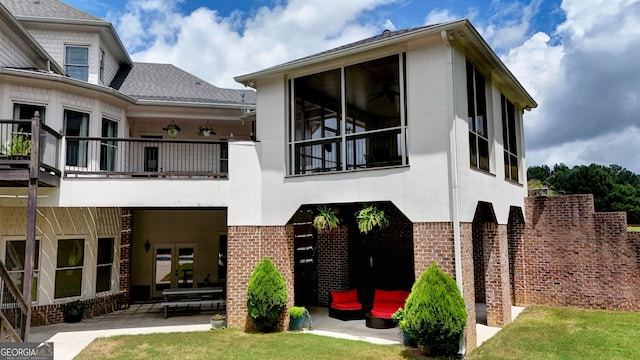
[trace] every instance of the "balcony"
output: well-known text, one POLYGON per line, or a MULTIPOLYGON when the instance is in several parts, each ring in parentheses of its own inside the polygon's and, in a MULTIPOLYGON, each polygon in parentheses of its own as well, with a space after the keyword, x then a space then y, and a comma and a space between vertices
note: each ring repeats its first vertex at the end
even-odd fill
POLYGON ((69 136, 64 137, 65 149, 64 156, 66 165, 62 175, 66 178, 130 178, 136 177, 159 178, 207 179, 226 179, 228 175, 228 145, 226 141, 176 140, 153 139, 116 138, 84 137, 69 136))
POLYGON ((60 186, 60 178, 81 178, 85 179, 100 178, 116 178, 120 179, 135 178, 166 179, 228 179, 228 141, 146 139, 63 136, 46 125, 34 120, 0 120, 0 187, 26 187, 30 179, 37 178, 39 186, 60 186), (34 139, 32 129, 39 128, 40 137, 34 139), (38 157, 37 162, 31 155, 38 157))

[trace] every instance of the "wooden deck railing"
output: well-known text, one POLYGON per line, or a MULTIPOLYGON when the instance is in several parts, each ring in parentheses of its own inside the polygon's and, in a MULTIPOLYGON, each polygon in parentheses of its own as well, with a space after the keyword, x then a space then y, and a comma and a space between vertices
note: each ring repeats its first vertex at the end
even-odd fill
POLYGON ((16 342, 22 342, 25 338, 27 315, 28 307, 22 297, 21 293, 16 286, 10 276, 2 261, 0 261, 0 341, 12 340, 16 342))

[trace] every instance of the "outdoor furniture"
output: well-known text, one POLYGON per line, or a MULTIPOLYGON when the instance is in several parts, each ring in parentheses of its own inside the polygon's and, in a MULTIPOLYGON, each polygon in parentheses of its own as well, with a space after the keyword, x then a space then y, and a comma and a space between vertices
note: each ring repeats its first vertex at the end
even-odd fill
POLYGON ((400 308, 404 309, 404 305, 406 300, 409 295, 409 291, 399 290, 387 290, 375 289, 373 304, 371 311, 365 314, 366 324, 367 327, 380 329, 391 328, 397 326, 391 318, 392 315, 400 308))
POLYGON ((342 320, 353 320, 362 319, 364 315, 362 303, 359 301, 357 289, 353 289, 346 291, 330 291, 329 298, 330 305, 329 308, 329 317, 330 317, 342 320))
POLYGON ((163 290, 164 301, 160 303, 160 304, 164 311, 164 318, 168 318, 168 312, 170 308, 175 309, 182 308, 189 309, 194 306, 197 310, 202 310, 204 306, 210 305, 213 311, 214 307, 218 311, 225 306, 225 300, 221 298, 223 293, 223 287, 210 287, 208 288, 189 288, 167 289, 163 290))

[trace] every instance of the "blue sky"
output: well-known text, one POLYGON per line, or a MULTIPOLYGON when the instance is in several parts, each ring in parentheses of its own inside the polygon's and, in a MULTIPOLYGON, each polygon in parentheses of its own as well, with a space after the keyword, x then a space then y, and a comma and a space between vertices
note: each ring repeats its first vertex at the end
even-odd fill
POLYGON ((640 174, 640 60, 640 0, 317 0, 192 1, 174 0, 62 0, 71 5, 112 22, 134 61, 171 63, 221 87, 239 87, 232 77, 258 70, 374 35, 386 29, 400 29, 467 17, 539 104, 538 108, 525 113, 526 165, 565 163, 570 166, 594 163, 606 165, 617 164, 640 174))

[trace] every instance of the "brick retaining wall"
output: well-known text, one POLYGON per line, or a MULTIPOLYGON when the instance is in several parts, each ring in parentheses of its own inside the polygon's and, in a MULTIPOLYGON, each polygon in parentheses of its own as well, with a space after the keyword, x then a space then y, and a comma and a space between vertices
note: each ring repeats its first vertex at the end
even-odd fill
POLYGON ((573 195, 552 197, 530 197, 525 200, 526 210, 526 228, 522 244, 522 252, 517 254, 516 262, 523 265, 516 275, 515 299, 518 305, 540 304, 556 306, 573 306, 583 308, 634 311, 640 311, 640 234, 627 232, 626 214, 622 212, 598 213, 594 212, 593 195, 573 195))

